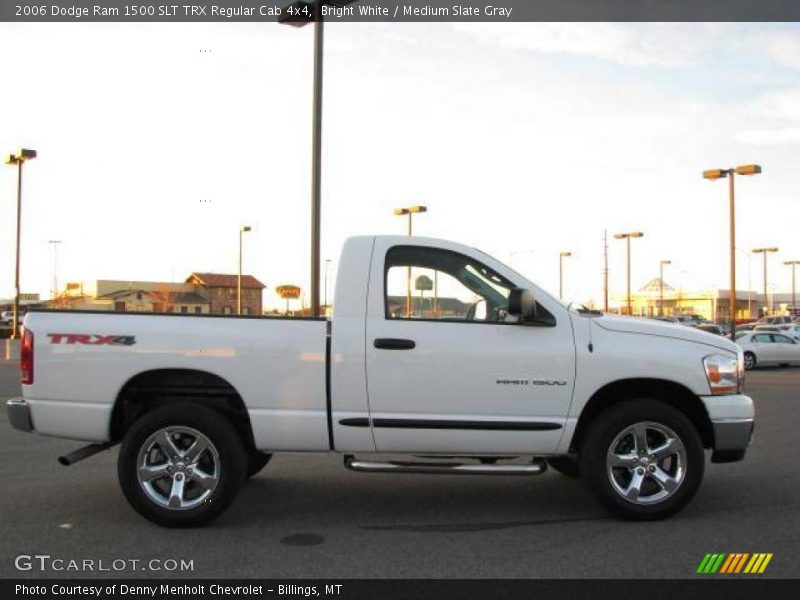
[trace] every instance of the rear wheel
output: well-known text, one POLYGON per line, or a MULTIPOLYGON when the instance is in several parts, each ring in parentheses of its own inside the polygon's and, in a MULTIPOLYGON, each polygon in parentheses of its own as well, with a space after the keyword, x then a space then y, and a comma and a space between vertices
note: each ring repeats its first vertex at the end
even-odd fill
POLYGON ((666 404, 648 399, 624 401, 613 406, 593 421, 581 450, 580 469, 586 485, 599 502, 615 514, 630 520, 652 520, 668 517, 683 508, 694 496, 702 479, 705 459, 701 440, 696 428, 682 412, 666 404))
POLYGON ((188 527, 206 524, 223 512, 236 497, 245 479, 247 464, 247 457, 238 434, 232 424, 215 410, 198 404, 182 402, 161 407, 146 414, 133 424, 123 440, 118 460, 118 476, 123 493, 133 508, 147 519, 166 527, 188 527))
POLYGON ((751 352, 744 352, 744 365, 746 370, 750 370, 754 368, 756 364, 756 359, 755 355, 751 352))

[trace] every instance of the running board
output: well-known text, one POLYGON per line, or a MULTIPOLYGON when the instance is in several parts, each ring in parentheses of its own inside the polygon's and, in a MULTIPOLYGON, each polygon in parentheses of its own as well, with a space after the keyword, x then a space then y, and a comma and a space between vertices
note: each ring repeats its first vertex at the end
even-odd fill
POLYGON ((465 464, 461 463, 431 462, 383 461, 373 461, 357 459, 351 455, 344 455, 344 466, 348 469, 359 472, 384 473, 448 474, 475 475, 506 475, 527 476, 540 474, 545 472, 547 468, 546 462, 541 459, 533 459, 532 463, 524 464, 465 464))

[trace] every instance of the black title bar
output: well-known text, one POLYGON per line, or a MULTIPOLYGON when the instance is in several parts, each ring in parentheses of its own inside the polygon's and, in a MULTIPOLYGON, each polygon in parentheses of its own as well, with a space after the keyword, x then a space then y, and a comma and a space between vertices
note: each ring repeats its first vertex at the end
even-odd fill
POLYGON ((323 18, 328 22, 657 22, 785 22, 800 21, 800 1, 796 0, 404 0, 357 0, 353 2, 339 2, 328 0, 300 1, 251 0, 206 2, 195 0, 191 3, 185 1, 63 0, 38 1, 24 0, 1 0, 0 5, 0 22, 265 22, 314 20, 316 1, 322 1, 323 18))

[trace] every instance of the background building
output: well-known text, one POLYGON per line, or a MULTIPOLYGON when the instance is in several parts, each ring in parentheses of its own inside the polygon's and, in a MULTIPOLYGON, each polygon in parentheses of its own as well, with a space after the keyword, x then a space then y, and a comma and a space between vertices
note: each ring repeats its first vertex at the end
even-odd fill
MULTIPOLYGON (((88 283, 68 283, 64 291, 50 303, 52 307, 75 310, 104 310, 122 312, 145 312, 191 314, 235 314, 237 310, 238 275, 203 273, 192 273, 184 283, 113 280, 99 280, 88 283)), ((266 286, 250 275, 242 275, 242 314, 262 315, 262 293, 266 286)))

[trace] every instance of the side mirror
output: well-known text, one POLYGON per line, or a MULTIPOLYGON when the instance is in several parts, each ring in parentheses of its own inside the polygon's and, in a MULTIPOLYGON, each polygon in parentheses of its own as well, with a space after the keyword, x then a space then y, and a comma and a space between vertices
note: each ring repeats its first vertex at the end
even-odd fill
POLYGON ((530 290, 519 288, 515 288, 510 291, 508 302, 508 314, 519 317, 520 322, 528 322, 535 321, 537 316, 537 309, 535 300, 533 294, 530 290))

